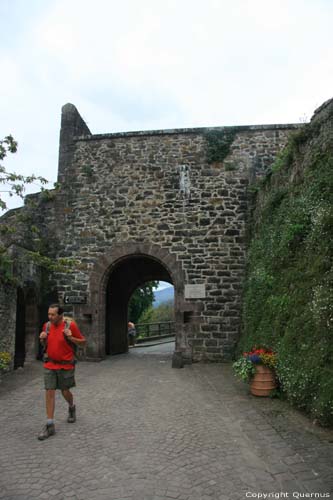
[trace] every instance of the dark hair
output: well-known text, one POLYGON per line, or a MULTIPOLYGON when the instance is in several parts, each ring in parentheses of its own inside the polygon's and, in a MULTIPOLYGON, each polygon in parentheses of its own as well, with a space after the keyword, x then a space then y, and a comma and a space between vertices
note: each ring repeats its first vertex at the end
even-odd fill
POLYGON ((61 315, 64 313, 64 309, 57 303, 56 303, 49 305, 49 308, 56 308, 58 310, 58 314, 61 315))

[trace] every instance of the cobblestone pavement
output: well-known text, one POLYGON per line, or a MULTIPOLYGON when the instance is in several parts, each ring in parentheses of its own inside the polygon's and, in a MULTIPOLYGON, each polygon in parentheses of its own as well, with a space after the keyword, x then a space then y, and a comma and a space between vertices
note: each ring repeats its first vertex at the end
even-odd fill
POLYGON ((246 385, 234 379, 230 364, 196 364, 179 369, 171 369, 171 345, 152 349, 132 349, 129 354, 111 357, 100 363, 80 362, 77 368, 77 387, 75 391, 78 419, 74 425, 66 422, 66 406, 59 393, 56 402, 56 435, 43 442, 36 440, 44 421, 44 396, 42 386, 42 366, 40 362, 32 362, 23 369, 5 376, 0 385, 0 499, 13 500, 61 499, 90 500, 226 500, 253 498, 329 498, 333 498, 333 432, 319 428, 282 401, 250 396, 246 385))

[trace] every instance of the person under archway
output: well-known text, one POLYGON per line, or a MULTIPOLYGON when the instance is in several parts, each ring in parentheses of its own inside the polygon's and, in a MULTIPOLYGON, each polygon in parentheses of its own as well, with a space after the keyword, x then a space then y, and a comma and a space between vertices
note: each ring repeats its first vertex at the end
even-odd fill
POLYGON ((136 332, 135 324, 132 322, 128 322, 128 340, 130 348, 135 346, 136 332))

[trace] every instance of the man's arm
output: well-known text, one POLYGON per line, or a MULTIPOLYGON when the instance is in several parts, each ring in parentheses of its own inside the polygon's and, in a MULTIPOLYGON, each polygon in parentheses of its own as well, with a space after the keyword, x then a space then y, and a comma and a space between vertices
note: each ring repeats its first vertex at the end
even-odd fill
POLYGON ((84 338, 76 324, 72 322, 70 325, 70 328, 65 328, 64 333, 68 339, 69 340, 80 347, 84 347, 86 344, 86 339, 84 338))
POLYGON ((86 339, 84 338, 78 338, 74 336, 71 334, 67 335, 65 331, 65 333, 66 337, 73 343, 81 347, 84 347, 86 344, 86 339))
POLYGON ((46 345, 45 344, 47 338, 47 334, 45 330, 43 329, 39 336, 40 342, 42 345, 46 345))

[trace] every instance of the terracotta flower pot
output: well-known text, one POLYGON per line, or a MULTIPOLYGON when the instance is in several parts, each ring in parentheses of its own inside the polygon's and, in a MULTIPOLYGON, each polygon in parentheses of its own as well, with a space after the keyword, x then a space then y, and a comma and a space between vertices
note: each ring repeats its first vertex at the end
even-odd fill
POLYGON ((277 385, 274 371, 270 368, 266 366, 262 365, 256 365, 256 372, 251 381, 250 386, 250 391, 252 395, 259 396, 269 396, 271 391, 277 387, 277 385))

